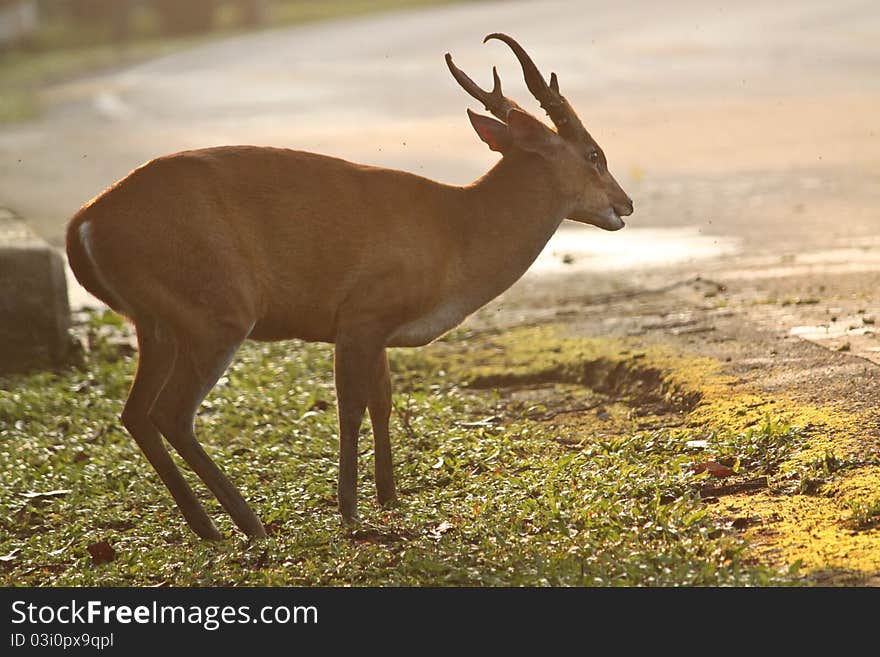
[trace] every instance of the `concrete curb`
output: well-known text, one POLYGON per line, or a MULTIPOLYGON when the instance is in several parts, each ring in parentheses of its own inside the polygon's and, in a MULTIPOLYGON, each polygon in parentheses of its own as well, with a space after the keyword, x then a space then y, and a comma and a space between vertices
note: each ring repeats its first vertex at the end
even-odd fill
POLYGON ((71 322, 64 257, 37 236, 9 210, 0 208, 0 374, 36 368, 55 366, 63 362, 68 353, 71 342, 68 332, 71 322))

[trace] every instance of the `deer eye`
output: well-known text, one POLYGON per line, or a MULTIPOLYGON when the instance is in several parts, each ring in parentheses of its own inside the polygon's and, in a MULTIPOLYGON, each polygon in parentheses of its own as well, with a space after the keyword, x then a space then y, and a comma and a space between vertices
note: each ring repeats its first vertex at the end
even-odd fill
POLYGON ((591 163, 596 164, 598 163, 599 159, 599 155, 597 151, 591 151, 588 155, 588 159, 591 163))

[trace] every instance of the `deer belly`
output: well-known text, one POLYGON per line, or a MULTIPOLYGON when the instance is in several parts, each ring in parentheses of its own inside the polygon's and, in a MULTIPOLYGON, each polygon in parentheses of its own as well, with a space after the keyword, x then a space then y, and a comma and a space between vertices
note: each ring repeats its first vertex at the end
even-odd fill
POLYGON ((436 339, 462 322, 473 310, 461 301, 454 300, 439 305, 427 314, 398 328, 389 339, 388 346, 399 347, 407 347, 422 346, 436 339))

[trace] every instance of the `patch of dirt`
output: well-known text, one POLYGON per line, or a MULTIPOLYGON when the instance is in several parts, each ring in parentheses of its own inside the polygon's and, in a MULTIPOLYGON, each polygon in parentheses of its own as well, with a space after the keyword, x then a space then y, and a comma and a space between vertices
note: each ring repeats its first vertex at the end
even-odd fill
POLYGON ((667 378, 666 374, 657 368, 643 365, 639 356, 635 356, 628 359, 616 361, 603 358, 573 362, 557 363, 545 369, 523 372, 495 372, 477 375, 470 379, 469 386, 477 389, 535 387, 544 387, 548 384, 577 384, 605 397, 609 403, 622 402, 638 410, 639 415, 656 415, 686 413, 694 409, 703 396, 699 391, 687 390, 667 378))

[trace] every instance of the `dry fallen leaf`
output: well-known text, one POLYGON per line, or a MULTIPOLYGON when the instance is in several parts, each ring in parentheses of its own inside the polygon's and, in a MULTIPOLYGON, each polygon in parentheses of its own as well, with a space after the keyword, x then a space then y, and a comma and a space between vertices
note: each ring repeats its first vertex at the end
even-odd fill
POLYGON ((486 418, 477 421, 467 422, 457 422, 456 424, 459 426, 469 428, 473 428, 490 427, 497 423, 501 418, 495 415, 493 415, 486 418))
POLYGON ((5 555, 0 556, 0 562, 10 562, 14 560, 19 552, 20 552, 20 548, 16 548, 12 550, 12 551, 5 555))
POLYGON ((57 497, 67 495, 73 491, 70 489, 57 489, 53 490, 40 492, 28 492, 20 493, 21 496, 27 499, 35 499, 57 497))
POLYGON ((63 546, 55 550, 48 552, 48 556, 59 556, 75 542, 75 538, 63 546))
POLYGON ((433 539, 438 539, 444 534, 448 532, 454 528, 453 524, 447 520, 445 520, 434 528, 429 531, 433 539))
POLYGON ((112 547, 105 539, 87 546, 87 550, 92 558, 93 563, 98 564, 106 563, 114 560, 116 555, 115 551, 112 547))
POLYGON ((695 474, 699 474, 705 471, 706 472, 713 476, 721 478, 731 476, 735 474, 735 470, 732 468, 713 461, 708 461, 693 465, 693 471, 695 474))

